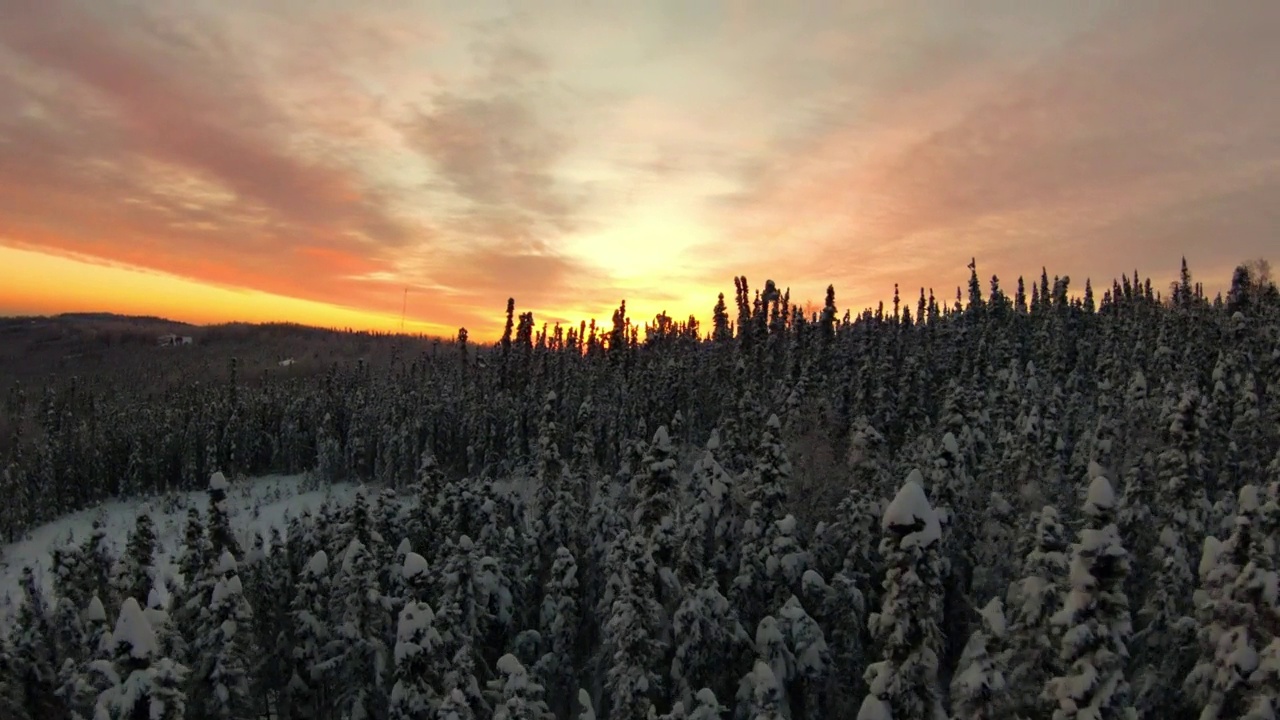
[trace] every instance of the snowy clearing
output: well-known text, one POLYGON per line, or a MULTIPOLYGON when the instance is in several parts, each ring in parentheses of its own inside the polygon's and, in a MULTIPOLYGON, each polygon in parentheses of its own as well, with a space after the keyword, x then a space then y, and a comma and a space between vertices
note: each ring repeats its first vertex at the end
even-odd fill
MULTIPOLYGON (((32 530, 25 540, 5 545, 0 552, 0 628, 11 625, 21 598, 20 578, 25 565, 33 567, 46 592, 52 596, 51 555, 53 549, 69 541, 78 544, 88 538, 95 520, 103 524, 108 545, 119 556, 140 510, 146 510, 155 522, 158 541, 157 564, 163 574, 173 575, 178 572, 171 562, 180 548, 188 507, 196 507, 204 516, 208 505, 208 492, 200 490, 107 503, 72 514, 32 530)), ((358 486, 350 484, 338 484, 312 490, 305 475, 276 476, 249 479, 229 485, 228 502, 232 526, 242 547, 250 547, 255 534, 275 527, 284 530, 289 518, 309 509, 314 511, 327 499, 343 504, 353 496, 358 486)))

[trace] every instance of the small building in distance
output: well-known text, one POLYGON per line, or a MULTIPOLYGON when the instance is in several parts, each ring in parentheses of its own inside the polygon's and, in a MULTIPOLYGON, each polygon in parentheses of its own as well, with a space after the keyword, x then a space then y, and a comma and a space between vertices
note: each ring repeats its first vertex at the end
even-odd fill
POLYGON ((193 344, 193 336, 181 336, 174 334, 159 335, 158 341, 158 345, 162 347, 182 345, 189 345, 193 344))

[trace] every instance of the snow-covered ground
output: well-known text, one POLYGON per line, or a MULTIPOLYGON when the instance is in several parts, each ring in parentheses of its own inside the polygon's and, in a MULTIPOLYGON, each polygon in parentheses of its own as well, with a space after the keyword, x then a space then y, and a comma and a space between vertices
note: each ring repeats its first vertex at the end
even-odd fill
MULTIPOLYGON (((117 557, 121 553, 139 511, 146 509, 155 523, 159 546, 157 561, 162 573, 177 573, 173 563, 181 547, 188 507, 196 507, 203 517, 207 514, 208 496, 203 490, 169 495, 110 502, 72 514, 32 530, 24 540, 4 546, 0 553, 0 627, 9 627, 21 601, 20 580, 24 566, 32 566, 48 594, 52 592, 51 553, 54 548, 69 542, 79 545, 88 537, 95 519, 103 524, 108 543, 117 557)), ((314 511, 327 498, 345 504, 353 495, 357 487, 349 484, 333 485, 317 490, 307 488, 305 475, 256 477, 232 484, 228 493, 228 506, 232 527, 243 547, 251 546, 255 534, 276 527, 285 529, 289 518, 308 508, 314 511)))

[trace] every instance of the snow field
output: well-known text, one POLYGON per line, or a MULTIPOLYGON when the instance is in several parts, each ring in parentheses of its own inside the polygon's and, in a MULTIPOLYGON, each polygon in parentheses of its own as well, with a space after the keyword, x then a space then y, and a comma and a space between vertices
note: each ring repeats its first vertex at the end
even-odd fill
MULTIPOLYGON (((52 553, 55 548, 70 543, 78 545, 88 537, 96 520, 102 525, 113 554, 118 557, 122 554, 129 533, 133 530, 136 516, 144 510, 150 514, 155 524, 158 543, 156 562, 163 577, 178 577, 178 570, 174 562, 181 548, 188 507, 195 507, 204 517, 208 508, 208 491, 200 490, 111 502, 74 513, 32 530, 24 540, 6 545, 0 551, 0 629, 12 626, 21 598, 20 580, 24 566, 32 566, 48 597, 53 595, 52 553)), ((314 489, 306 475, 273 475, 229 484, 227 504, 232 527, 241 546, 252 547, 254 535, 278 528, 284 535, 289 518, 308 510, 315 512, 325 500, 345 505, 354 495, 359 486, 345 483, 314 489)))

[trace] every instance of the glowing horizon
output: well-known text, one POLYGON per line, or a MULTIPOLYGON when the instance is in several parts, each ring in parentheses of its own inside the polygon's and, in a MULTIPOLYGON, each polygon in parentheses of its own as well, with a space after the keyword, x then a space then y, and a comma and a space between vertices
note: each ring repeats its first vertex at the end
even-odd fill
POLYGON ((993 273, 1008 288, 1041 268, 1104 288, 1134 267, 1158 281, 1175 278, 1181 256, 1211 291, 1224 288, 1236 263, 1273 252, 1280 163, 1280 88, 1264 69, 1280 66, 1280 4, 1243 0, 1224 11, 1186 0, 1109 3, 942 0, 934 3, 818 2, 799 10, 748 0, 586 6, 555 0, 528 10, 498 2, 401 4, 200 2, 177 6, 149 0, 0 0, 0 238, 0 313, 112 311, 216 321, 276 321, 396 331, 408 286, 406 329, 451 337, 463 326, 480 342, 500 335, 507 297, 546 323, 608 322, 621 299, 638 325, 659 313, 708 321, 716 296, 744 274, 755 289, 771 278, 799 304, 819 301, 832 283, 841 308, 856 311, 891 298, 895 282, 912 301, 922 286, 949 300, 976 256, 984 288, 993 273))

